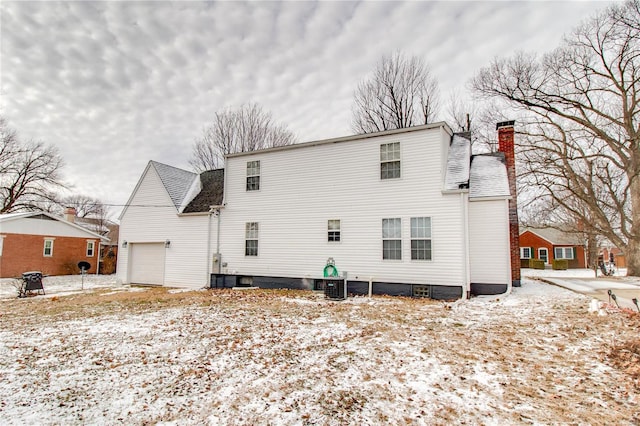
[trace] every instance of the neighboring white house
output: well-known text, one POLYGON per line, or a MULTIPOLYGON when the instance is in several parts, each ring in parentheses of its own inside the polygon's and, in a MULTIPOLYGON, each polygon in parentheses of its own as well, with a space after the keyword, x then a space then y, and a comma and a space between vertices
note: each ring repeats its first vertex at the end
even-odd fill
POLYGON ((306 143, 226 156, 223 192, 221 185, 222 171, 216 171, 218 179, 208 183, 203 176, 150 161, 121 217, 118 273, 125 281, 202 287, 209 284, 210 273, 216 274, 212 285, 232 286, 240 284, 267 287, 315 288, 320 284, 327 261, 333 262, 350 293, 366 293, 371 282, 374 293, 426 296, 443 299, 465 297, 470 293, 498 293, 507 291, 511 284, 508 201, 510 197, 506 168, 502 154, 472 156, 468 137, 453 133, 444 122, 415 127, 306 143))

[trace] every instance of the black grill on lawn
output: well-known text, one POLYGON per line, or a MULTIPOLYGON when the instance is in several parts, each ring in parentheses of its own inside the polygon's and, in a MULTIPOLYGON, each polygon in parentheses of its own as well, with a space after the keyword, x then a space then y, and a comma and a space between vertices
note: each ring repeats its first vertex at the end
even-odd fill
POLYGON ((30 272, 26 272, 22 274, 22 284, 19 289, 19 293, 18 297, 27 297, 28 295, 39 294, 45 295, 44 288, 42 282, 42 273, 38 271, 32 271, 30 272))

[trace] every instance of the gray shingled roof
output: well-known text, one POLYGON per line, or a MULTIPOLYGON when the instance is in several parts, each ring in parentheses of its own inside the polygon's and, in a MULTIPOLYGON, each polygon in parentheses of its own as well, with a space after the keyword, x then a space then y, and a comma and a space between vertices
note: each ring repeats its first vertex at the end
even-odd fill
POLYGON ((198 176, 196 173, 191 172, 154 161, 150 161, 157 172, 173 203, 178 209, 187 194, 193 182, 198 176))
POLYGON ((202 188, 199 194, 187 205, 183 211, 185 213, 208 212, 211 206, 222 205, 224 185, 224 169, 217 169, 204 172, 200 175, 201 186, 202 188))
POLYGON ((450 145, 447 159, 444 190, 455 190, 464 188, 468 188, 470 175, 470 166, 471 148, 469 139, 459 134, 454 134, 450 145))
POLYGON ((529 231, 548 241, 554 245, 583 245, 584 243, 583 239, 581 239, 580 235, 573 233, 565 232, 561 230, 553 228, 537 228, 527 227, 522 229, 521 230, 520 235, 527 231, 529 231))
POLYGON ((500 197, 507 197, 511 195, 510 192, 506 166, 503 152, 502 153, 487 154, 477 155, 472 157, 471 162, 469 186, 469 195, 470 199, 475 198, 500 197))

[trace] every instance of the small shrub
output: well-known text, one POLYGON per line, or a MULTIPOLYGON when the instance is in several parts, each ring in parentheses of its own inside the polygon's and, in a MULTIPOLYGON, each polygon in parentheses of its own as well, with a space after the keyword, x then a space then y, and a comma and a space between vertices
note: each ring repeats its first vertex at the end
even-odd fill
POLYGON ((537 259, 530 259, 529 262, 529 268, 536 269, 545 269, 545 263, 543 260, 537 259))
POLYGON ((566 259, 554 259, 552 265, 553 270, 567 270, 568 268, 568 260, 566 259))

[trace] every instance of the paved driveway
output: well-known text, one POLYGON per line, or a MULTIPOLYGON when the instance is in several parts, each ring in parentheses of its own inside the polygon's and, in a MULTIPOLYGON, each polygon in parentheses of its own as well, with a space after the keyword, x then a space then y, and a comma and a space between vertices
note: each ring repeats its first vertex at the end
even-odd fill
MULTIPOLYGON (((610 289, 615 296, 620 307, 627 308, 637 311, 636 307, 632 301, 633 297, 640 301, 640 281, 636 280, 626 280, 623 278, 576 278, 564 277, 560 278, 554 277, 534 277, 549 283, 608 302, 610 301, 608 293, 610 289)), ((615 304, 612 299, 610 304, 615 304)))

